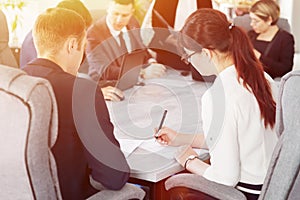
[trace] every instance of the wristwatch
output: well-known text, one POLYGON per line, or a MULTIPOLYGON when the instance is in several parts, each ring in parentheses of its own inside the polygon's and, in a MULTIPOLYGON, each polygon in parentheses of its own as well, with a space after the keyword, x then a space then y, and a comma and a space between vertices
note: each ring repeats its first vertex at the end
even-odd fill
POLYGON ((184 168, 186 169, 188 162, 197 158, 198 159, 200 159, 198 155, 192 155, 188 156, 184 164, 184 168))

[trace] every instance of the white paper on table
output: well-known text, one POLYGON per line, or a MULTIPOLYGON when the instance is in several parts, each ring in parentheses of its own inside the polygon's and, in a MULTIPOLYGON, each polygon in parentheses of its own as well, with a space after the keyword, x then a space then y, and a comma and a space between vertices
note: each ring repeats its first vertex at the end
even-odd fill
POLYGON ((139 140, 127 139, 118 139, 118 140, 120 144, 120 148, 123 153, 125 156, 126 157, 127 157, 138 147, 143 143, 143 140, 139 140))
MULTIPOLYGON (((147 151, 159 154, 159 155, 168 159, 174 159, 178 149, 178 147, 166 146, 164 146, 155 141, 155 139, 149 139, 151 140, 146 140, 138 147, 146 150, 148 150, 147 151)), ((200 157, 207 158, 208 150, 204 149, 193 148, 200 157)))
POLYGON ((183 79, 176 79, 178 80, 172 79, 152 79, 147 82, 147 84, 156 84, 161 85, 165 87, 175 87, 180 88, 188 86, 193 84, 194 82, 189 80, 183 79))
POLYGON ((157 142, 156 142, 154 138, 153 139, 145 140, 140 146, 140 148, 147 150, 147 151, 159 154, 159 155, 168 159, 174 159, 174 157, 178 147, 166 146, 161 145, 157 142))

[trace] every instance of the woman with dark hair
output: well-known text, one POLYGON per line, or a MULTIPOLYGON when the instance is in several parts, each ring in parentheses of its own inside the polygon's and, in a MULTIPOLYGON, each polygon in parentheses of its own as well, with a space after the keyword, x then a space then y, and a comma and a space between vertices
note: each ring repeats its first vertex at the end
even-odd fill
MULTIPOLYGON (((258 60, 253 51, 253 47, 245 32, 241 29, 228 22, 225 15, 217 10, 209 9, 199 9, 189 17, 181 31, 180 42, 184 48, 186 55, 185 59, 189 60, 197 69, 197 59, 200 54, 205 54, 211 59, 219 73, 214 83, 205 93, 202 98, 202 117, 204 134, 188 134, 178 133, 170 128, 164 127, 155 135, 160 144, 174 146, 184 146, 176 156, 177 161, 189 171, 202 176, 211 181, 230 186, 235 186, 244 193, 248 199, 257 199, 262 186, 273 150, 277 141, 277 137, 273 128, 275 123, 275 102, 273 98, 271 86, 272 80, 263 70, 262 64, 258 60), (210 165, 198 159, 197 154, 192 148, 209 148, 210 157, 210 165)), ((199 192, 186 188, 182 190, 172 191, 171 195, 192 196, 196 199, 204 199, 199 192)))

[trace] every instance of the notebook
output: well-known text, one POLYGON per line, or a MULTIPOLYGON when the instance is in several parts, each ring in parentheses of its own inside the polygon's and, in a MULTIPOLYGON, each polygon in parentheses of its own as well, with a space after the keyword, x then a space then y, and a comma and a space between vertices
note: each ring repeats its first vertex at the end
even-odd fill
POLYGON ((121 90, 125 90, 131 88, 138 83, 141 68, 144 66, 144 61, 146 57, 146 53, 144 49, 140 49, 142 50, 136 50, 128 54, 126 54, 122 57, 120 71, 118 78, 118 80, 109 80, 105 81, 105 84, 102 84, 101 87, 111 86, 116 87, 121 90))

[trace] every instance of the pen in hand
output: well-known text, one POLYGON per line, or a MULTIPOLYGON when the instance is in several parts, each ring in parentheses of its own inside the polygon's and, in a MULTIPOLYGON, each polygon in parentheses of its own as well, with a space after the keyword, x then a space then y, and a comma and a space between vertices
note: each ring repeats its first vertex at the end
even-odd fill
MULTIPOLYGON (((166 111, 165 109, 161 120, 158 128, 156 133, 158 133, 162 127, 163 124, 167 113, 167 109, 166 111)), ((155 138, 158 139, 158 137, 159 136, 155 135, 155 138)))

